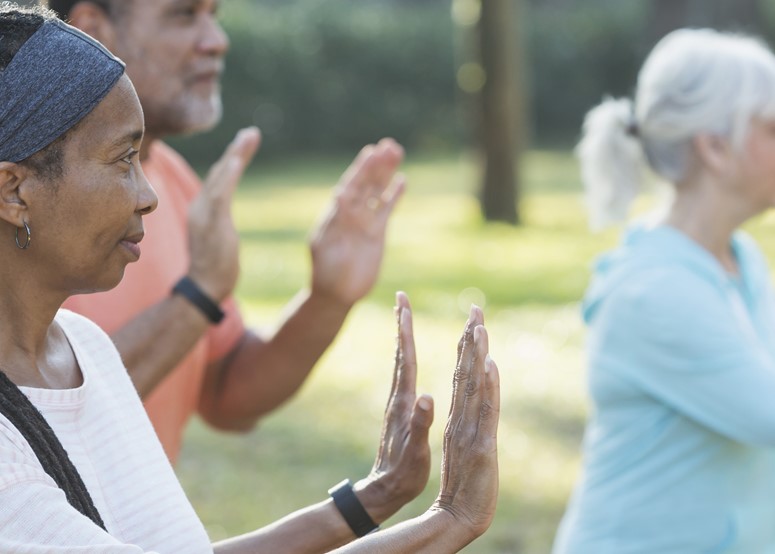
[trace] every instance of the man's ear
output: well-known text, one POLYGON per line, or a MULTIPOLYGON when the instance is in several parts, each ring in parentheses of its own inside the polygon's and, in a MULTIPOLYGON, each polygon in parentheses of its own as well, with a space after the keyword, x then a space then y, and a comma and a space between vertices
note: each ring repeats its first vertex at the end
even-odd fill
POLYGON ((693 141, 693 145, 698 158, 701 162, 710 172, 722 175, 728 173, 734 158, 733 146, 729 140, 718 135, 702 133, 694 137, 693 141))
POLYGON ((88 0, 78 1, 71 9, 68 18, 68 22, 102 43, 107 49, 112 51, 115 45, 115 28, 104 8, 88 0))
POLYGON ((0 161, 0 220, 3 220, 17 227, 22 227, 24 222, 28 220, 28 206, 24 199, 23 185, 30 175, 29 169, 17 163, 5 161, 0 161))

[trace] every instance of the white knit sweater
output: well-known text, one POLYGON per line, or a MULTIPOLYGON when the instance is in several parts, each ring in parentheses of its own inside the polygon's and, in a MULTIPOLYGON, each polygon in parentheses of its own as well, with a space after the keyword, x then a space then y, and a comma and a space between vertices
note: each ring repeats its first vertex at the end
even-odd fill
POLYGON ((69 505, 64 494, 44 471, 27 442, 5 417, 0 414, 0 552, 4 554, 134 554, 213 553, 206 532, 185 495, 159 443, 116 349, 108 336, 88 319, 62 309, 56 318, 69 340, 83 374, 83 385, 75 389, 57 390, 21 387, 23 391, 49 422, 81 476, 107 528, 108 534, 69 505))

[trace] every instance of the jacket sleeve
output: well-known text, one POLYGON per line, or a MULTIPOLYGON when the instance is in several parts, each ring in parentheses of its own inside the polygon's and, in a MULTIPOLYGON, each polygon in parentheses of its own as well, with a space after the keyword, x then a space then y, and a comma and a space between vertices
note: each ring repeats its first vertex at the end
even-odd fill
POLYGON ((743 298, 730 282, 728 290, 686 268, 670 268, 641 275, 630 284, 623 284, 606 299, 592 320, 589 340, 590 362, 596 371, 610 372, 628 380, 653 398, 701 424, 738 442, 771 446, 775 445, 775 363, 773 356, 775 345, 768 345, 745 306, 743 298))

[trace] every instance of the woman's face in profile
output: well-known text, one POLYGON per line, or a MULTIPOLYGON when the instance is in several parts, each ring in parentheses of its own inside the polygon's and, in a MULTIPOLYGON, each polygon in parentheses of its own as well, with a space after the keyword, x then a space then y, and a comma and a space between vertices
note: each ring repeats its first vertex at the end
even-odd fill
POLYGON ((143 235, 142 215, 153 210, 158 199, 143 174, 138 155, 143 133, 143 113, 130 80, 124 75, 97 107, 74 128, 63 144, 63 176, 50 182, 39 178, 32 178, 29 224, 32 230, 32 244, 28 254, 35 253, 42 270, 49 272, 52 287, 70 294, 108 289, 117 285, 123 275, 126 264, 137 260, 140 254, 139 242, 143 235))
POLYGON ((750 123, 742 154, 740 158, 741 179, 745 188, 745 193, 750 199, 752 204, 761 211, 775 206, 775 119, 754 117, 750 123))

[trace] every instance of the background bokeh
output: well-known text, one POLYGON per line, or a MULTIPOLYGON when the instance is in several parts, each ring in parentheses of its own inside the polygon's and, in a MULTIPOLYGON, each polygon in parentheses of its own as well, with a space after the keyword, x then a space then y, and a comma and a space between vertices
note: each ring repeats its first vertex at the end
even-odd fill
MULTIPOLYGON (((473 145, 473 133, 456 77, 461 64, 469 58, 463 36, 472 0, 229 0, 220 4, 221 19, 232 40, 224 80, 225 118, 214 132, 175 143, 193 159, 204 165, 219 155, 213 143, 226 143, 238 128, 250 124, 260 125, 266 137, 261 157, 346 153, 384 135, 394 136, 413 151, 454 151, 473 145)), ((516 24, 520 34, 521 80, 527 96, 526 132, 533 146, 568 147, 576 140, 584 112, 605 94, 630 95, 641 59, 670 25, 686 24, 756 32, 767 37, 775 36, 775 0, 512 0, 519 5, 516 24), (749 3, 757 5, 757 13, 749 17, 744 10, 749 3)))
MULTIPOLYGON (((516 45, 524 112, 519 121, 524 150, 516 169, 521 178, 521 225, 484 224, 475 198, 482 172, 471 100, 459 87, 473 77, 460 68, 473 57, 465 34, 475 0, 230 0, 221 2, 220 17, 232 41, 223 86, 225 111, 222 123, 210 133, 171 141, 203 173, 239 128, 256 124, 265 135, 261 150, 237 194, 235 213, 242 240, 242 275, 237 293, 247 322, 267 329, 282 316, 282 307, 307 280, 310 266, 304 240, 343 169, 361 145, 392 135, 407 148, 408 189, 391 223, 382 275, 374 291, 353 311, 337 340, 298 395, 246 436, 216 433, 197 420, 190 426, 177 472, 214 540, 250 530, 326 497, 326 489, 346 476, 354 480, 366 475, 373 460, 391 376, 395 328, 392 313, 394 291, 406 290, 413 303, 420 370, 419 389, 436 397, 436 420, 431 435, 435 463, 427 491, 393 518, 393 522, 419 514, 436 498, 442 429, 449 399, 456 343, 472 301, 484 307, 493 356, 501 368, 503 401, 500 431, 501 495, 492 529, 465 552, 546 554, 579 468, 579 450, 587 408, 584 378, 584 330, 578 310, 595 256, 617 243, 617 229, 594 235, 587 230, 576 164, 571 153, 585 112, 605 95, 631 95, 640 61, 661 35, 679 25, 706 26, 757 33, 767 40, 775 38, 775 0, 517 0, 516 45)), ((767 213, 748 226, 769 256, 775 255, 775 218, 767 213)), ((635 211, 648 210, 665 199, 654 186, 639 199, 635 211)))
MULTIPOLYGON (((607 94, 630 95, 641 60, 664 30, 677 23, 754 30, 766 38, 773 35, 775 1, 757 2, 757 17, 751 18, 741 0, 519 0, 520 81, 526 100, 521 132, 528 142, 516 168, 521 177, 521 225, 483 224, 476 196, 482 173, 470 98, 458 88, 461 64, 470 58, 462 28, 467 0, 230 0, 222 3, 221 18, 233 41, 224 82, 225 118, 211 134, 172 141, 204 171, 239 127, 256 123, 265 134, 260 154, 239 191, 235 207, 242 240, 242 276, 237 293, 249 323, 269 327, 281 317, 283 306, 310 274, 305 237, 329 198, 330 190, 358 148, 383 136, 394 136, 406 146, 409 187, 392 220, 381 278, 374 291, 353 311, 339 337, 298 396, 263 421, 253 433, 239 436, 215 433, 197 420, 190 428, 177 472, 214 539, 245 532, 326 497, 325 490, 345 477, 356 479, 368 473, 374 456, 391 375, 395 328, 392 313, 394 291, 407 290, 414 305, 420 369, 419 389, 436 397, 436 420, 431 435, 435 464, 426 493, 398 513, 393 522, 419 514, 435 499, 443 420, 447 410, 456 343, 471 301, 484 306, 493 352, 502 374, 503 410, 500 431, 501 495, 493 528, 465 552, 546 554, 579 469, 579 451, 587 408, 584 373, 584 331, 578 310, 595 256, 616 244, 618 229, 592 235, 587 228, 577 167, 572 152, 585 111, 607 94)), ((748 227, 769 253, 775 254, 775 220, 766 215, 748 227)), ((656 185, 641 196, 635 211, 648 210, 665 199, 656 185)))

